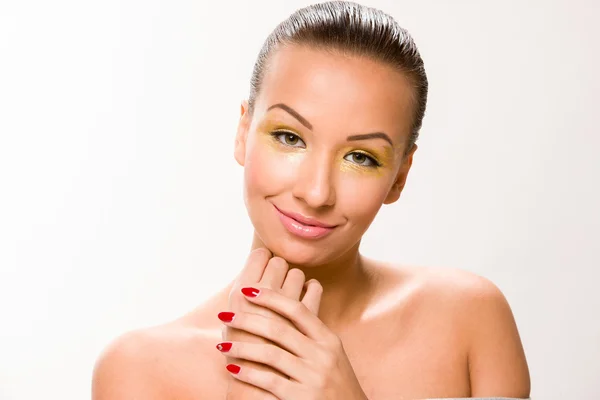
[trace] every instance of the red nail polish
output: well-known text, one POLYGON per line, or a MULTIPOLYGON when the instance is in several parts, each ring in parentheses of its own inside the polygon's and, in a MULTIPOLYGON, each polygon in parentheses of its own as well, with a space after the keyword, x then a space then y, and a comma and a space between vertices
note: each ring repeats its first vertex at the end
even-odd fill
POLYGON ((235 315, 234 313, 230 312, 220 312, 218 315, 218 317, 221 321, 226 322, 231 322, 233 319, 235 315))
POLYGON ((255 297, 259 295, 260 290, 252 287, 245 287, 241 289, 241 290, 244 295, 250 297, 255 297))
POLYGON ((228 371, 234 374, 240 373, 239 372, 241 368, 237 365, 233 364, 228 364, 226 367, 228 371))
POLYGON ((216 348, 220 351, 223 352, 228 352, 231 348, 232 347, 232 343, 230 342, 224 342, 217 344, 216 348))

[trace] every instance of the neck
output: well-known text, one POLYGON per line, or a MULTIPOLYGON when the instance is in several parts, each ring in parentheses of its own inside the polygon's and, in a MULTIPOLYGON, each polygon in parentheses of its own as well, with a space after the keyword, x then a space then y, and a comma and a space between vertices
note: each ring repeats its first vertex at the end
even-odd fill
MULTIPOLYGON (((329 327, 333 330, 343 330, 351 320, 356 320, 363 308, 371 279, 366 268, 366 260, 359 252, 360 240, 356 245, 339 257, 324 264, 307 266, 294 264, 288 261, 289 269, 298 268, 304 272, 306 280, 317 279, 323 288, 319 311, 319 318, 329 327)), ((255 233, 252 245, 252 250, 261 247, 267 247, 255 233)))

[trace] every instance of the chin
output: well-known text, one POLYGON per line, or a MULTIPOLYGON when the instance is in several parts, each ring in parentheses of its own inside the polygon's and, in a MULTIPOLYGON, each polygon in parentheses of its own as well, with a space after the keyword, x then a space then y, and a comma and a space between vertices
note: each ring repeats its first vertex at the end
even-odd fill
POLYGON ((272 252, 274 256, 278 256, 284 259, 292 266, 307 268, 313 268, 322 266, 334 262, 339 259, 349 252, 353 252, 353 248, 358 248, 360 241, 352 244, 347 241, 347 237, 338 238, 338 241, 332 240, 315 241, 298 239, 292 236, 283 237, 275 235, 270 237, 267 236, 263 242, 268 249, 272 252))
POLYGON ((271 238, 267 237, 263 242, 268 249, 276 256, 280 257, 287 261, 290 265, 306 267, 317 267, 326 263, 337 257, 331 252, 332 246, 324 245, 324 241, 304 241, 300 239, 276 237, 271 238))
POLYGON ((254 243, 267 248, 276 256, 283 258, 290 265, 309 268, 328 264, 342 256, 357 243, 351 244, 347 240, 354 235, 349 235, 345 226, 339 226, 326 236, 318 239, 311 239, 299 237, 287 231, 275 214, 272 204, 268 210, 252 208, 248 208, 249 215, 254 228, 254 243))

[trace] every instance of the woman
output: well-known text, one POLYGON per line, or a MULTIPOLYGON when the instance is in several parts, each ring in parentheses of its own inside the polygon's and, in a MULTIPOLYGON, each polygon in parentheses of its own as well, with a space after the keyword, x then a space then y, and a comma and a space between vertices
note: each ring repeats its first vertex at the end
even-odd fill
POLYGON ((248 102, 243 100, 234 153, 235 160, 245 169, 244 201, 255 229, 250 256, 236 280, 189 314, 164 325, 127 333, 113 342, 99 358, 94 372, 93 399, 144 399, 409 399, 498 396, 526 398, 530 395, 529 371, 513 315, 502 293, 488 279, 460 270, 392 265, 363 256, 359 251, 360 240, 382 205, 394 203, 401 196, 417 147, 415 143, 424 117, 428 86, 423 62, 410 35, 385 13, 350 2, 329 2, 300 9, 279 25, 268 38, 255 63, 248 102))

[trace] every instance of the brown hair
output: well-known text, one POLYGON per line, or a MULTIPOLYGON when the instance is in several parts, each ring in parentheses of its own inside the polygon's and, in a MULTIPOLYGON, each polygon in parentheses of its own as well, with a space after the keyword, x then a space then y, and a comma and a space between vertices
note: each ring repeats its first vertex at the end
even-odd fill
POLYGON ((396 68, 407 76, 414 90, 412 100, 414 112, 407 152, 411 149, 418 138, 426 108, 428 84, 423 61, 410 34, 395 21, 393 17, 377 9, 346 1, 329 1, 308 6, 297 10, 277 26, 266 39, 255 62, 250 84, 249 115, 253 114, 256 99, 260 91, 261 84, 268 65, 269 56, 282 45, 307 45, 321 50, 356 56, 365 56, 396 68))

